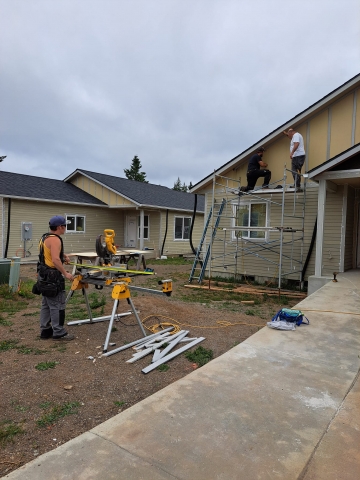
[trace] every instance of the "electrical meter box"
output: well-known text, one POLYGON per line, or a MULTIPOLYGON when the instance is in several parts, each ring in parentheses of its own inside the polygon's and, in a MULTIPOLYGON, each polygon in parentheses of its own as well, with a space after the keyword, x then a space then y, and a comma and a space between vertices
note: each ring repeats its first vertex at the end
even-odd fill
POLYGON ((32 222, 22 222, 21 225, 21 240, 25 241, 32 240, 32 222))

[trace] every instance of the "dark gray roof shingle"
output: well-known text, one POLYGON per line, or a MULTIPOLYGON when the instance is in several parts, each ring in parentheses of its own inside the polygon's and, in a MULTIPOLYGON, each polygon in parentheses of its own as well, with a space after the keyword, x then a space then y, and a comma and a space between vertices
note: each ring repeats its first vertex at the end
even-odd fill
MULTIPOLYGON (((127 179, 80 169, 77 169, 74 173, 69 176, 66 180, 72 177, 77 173, 81 173, 87 176, 120 194, 125 196, 140 205, 147 206, 157 206, 169 209, 178 209, 192 211, 194 207, 194 194, 176 191, 167 187, 127 179)), ((197 206, 197 212, 204 212, 204 195, 198 195, 197 206)))
POLYGON ((80 189, 72 184, 59 180, 1 171, 0 174, 0 195, 8 196, 13 198, 18 197, 51 201, 59 201, 95 205, 105 205, 105 203, 80 189))

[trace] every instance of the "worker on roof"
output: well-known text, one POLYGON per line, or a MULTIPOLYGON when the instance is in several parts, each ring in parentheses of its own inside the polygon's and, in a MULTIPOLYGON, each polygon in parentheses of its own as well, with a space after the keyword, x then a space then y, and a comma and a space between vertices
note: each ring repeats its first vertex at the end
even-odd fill
POLYGON ((259 177, 264 177, 262 188, 265 189, 269 188, 269 183, 271 179, 271 171, 267 169, 268 164, 262 159, 265 148, 263 147, 259 147, 254 155, 251 156, 249 160, 247 174, 247 186, 240 189, 243 191, 249 191, 254 190, 257 181, 259 177))

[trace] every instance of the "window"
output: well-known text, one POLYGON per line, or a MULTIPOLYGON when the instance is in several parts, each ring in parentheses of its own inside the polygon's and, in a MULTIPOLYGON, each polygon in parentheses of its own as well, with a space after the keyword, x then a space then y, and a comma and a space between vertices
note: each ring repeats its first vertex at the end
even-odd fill
MULTIPOLYGON (((267 223, 267 203, 247 203, 235 206, 235 227, 266 227, 267 223)), ((265 239, 266 235, 266 231, 239 230, 237 231, 235 230, 233 238, 235 239, 236 237, 240 238, 257 239, 265 239)))
POLYGON ((68 233, 79 232, 85 232, 85 216, 79 215, 66 215, 67 224, 66 228, 66 232, 68 233))
MULTIPOLYGON (((143 238, 147 240, 149 239, 149 217, 148 215, 144 215, 144 225, 143 238)), ((138 239, 140 239, 140 232, 141 234, 140 227, 140 216, 138 216, 138 239)))
POLYGON ((186 240, 190 238, 191 217, 175 217, 175 240, 186 240))

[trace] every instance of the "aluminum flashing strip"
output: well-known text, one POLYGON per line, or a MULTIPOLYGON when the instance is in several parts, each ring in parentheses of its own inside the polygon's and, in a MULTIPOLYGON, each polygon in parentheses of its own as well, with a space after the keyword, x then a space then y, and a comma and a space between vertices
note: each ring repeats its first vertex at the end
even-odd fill
MULTIPOLYGON (((118 348, 113 350, 109 352, 103 353, 102 357, 103 356, 106 357, 114 354, 124 350, 138 344, 138 343, 143 342, 144 338, 142 338, 140 339, 135 341, 118 348)), ((157 336, 158 336, 158 333, 156 333, 146 337, 146 340, 148 340, 157 336)), ((165 329, 164 328, 163 332, 173 330, 173 327, 169 327, 165 329)))
POLYGON ((141 370, 144 374, 148 373, 156 368, 160 365, 174 358, 181 353, 191 348, 197 344, 205 340, 205 337, 200 337, 195 340, 189 344, 182 347, 174 352, 173 352, 159 360, 141 370))

